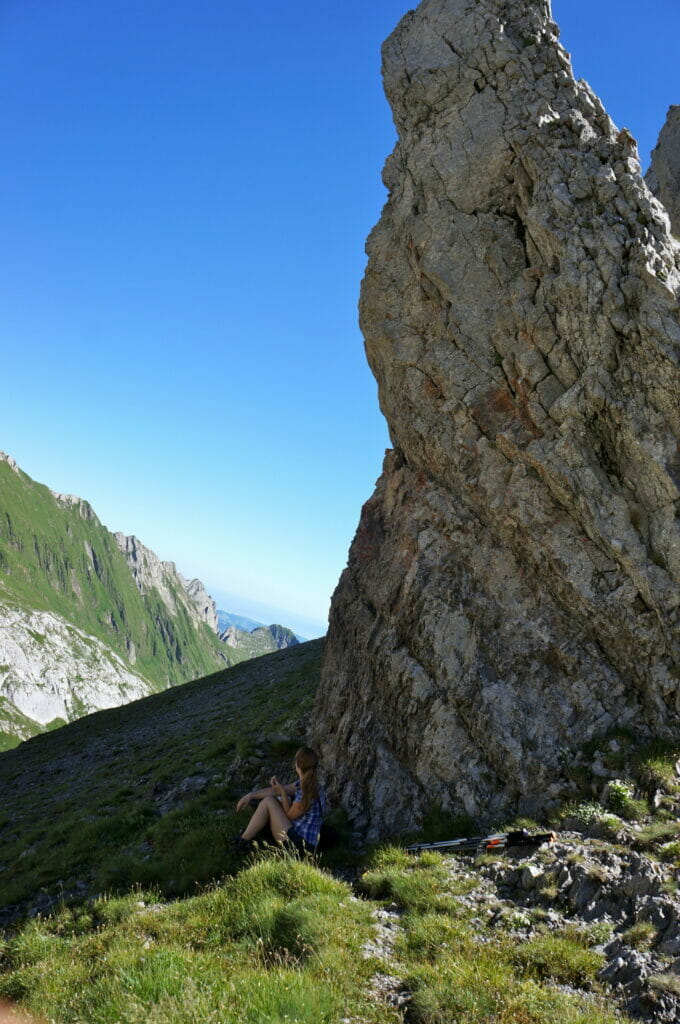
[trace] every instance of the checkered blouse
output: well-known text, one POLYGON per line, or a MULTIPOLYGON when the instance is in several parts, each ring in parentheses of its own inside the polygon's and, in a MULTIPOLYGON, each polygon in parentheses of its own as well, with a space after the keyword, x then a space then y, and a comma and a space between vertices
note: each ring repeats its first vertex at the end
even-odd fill
MULTIPOLYGON (((327 798, 323 787, 319 784, 317 798, 311 805, 308 811, 300 817, 294 820, 289 830, 312 846, 317 846, 319 839, 320 831, 326 808, 327 798)), ((295 793, 292 804, 302 801, 302 790, 300 780, 297 780, 295 793)))

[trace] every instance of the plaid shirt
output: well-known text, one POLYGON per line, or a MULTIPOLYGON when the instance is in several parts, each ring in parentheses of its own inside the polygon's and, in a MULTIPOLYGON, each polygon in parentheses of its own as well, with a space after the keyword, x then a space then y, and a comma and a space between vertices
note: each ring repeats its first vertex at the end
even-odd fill
MULTIPOLYGON (((307 812, 300 817, 294 820, 289 830, 312 846, 316 846, 319 840, 320 831, 326 808, 326 795, 323 787, 318 785, 318 797, 312 804, 307 812)), ((295 794, 293 798, 293 804, 302 801, 302 791, 299 779, 296 783, 295 794)))

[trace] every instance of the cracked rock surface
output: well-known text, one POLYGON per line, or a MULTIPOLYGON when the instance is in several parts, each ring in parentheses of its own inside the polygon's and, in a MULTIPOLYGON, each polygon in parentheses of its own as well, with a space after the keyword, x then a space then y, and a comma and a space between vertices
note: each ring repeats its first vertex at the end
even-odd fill
POLYGON ((582 743, 617 726, 667 738, 680 736, 679 612, 680 542, 677 517, 680 481, 680 244, 671 234, 668 196, 660 203, 643 180, 635 142, 625 129, 618 130, 587 83, 575 81, 546 0, 426 0, 404 17, 383 47, 383 75, 399 138, 383 172, 389 200, 367 243, 369 261, 361 292, 360 321, 393 443, 374 494, 364 507, 347 566, 334 596, 314 736, 338 795, 356 826, 373 836, 415 827, 430 803, 468 814, 541 813, 568 793, 565 769, 582 743))
MULTIPOLYGON (((466 898, 486 914, 486 928, 514 927, 519 944, 532 937, 536 928, 559 934, 567 927, 611 929, 611 933, 598 948, 604 957, 597 977, 607 985, 616 1000, 630 1015, 663 1024, 676 1024, 680 1010, 680 996, 663 985, 664 979, 677 971, 680 942, 680 904, 676 895, 669 894, 675 883, 674 873, 635 851, 615 850, 608 844, 566 831, 552 847, 510 863, 500 859, 481 868, 481 873, 493 889, 484 901, 474 891, 466 898), (635 926, 645 923, 650 925, 650 948, 637 949, 634 938, 635 926)), ((469 870, 463 861, 454 861, 450 868, 459 875, 469 870)))
POLYGON ((673 105, 669 109, 666 121, 660 133, 657 145, 652 154, 652 165, 644 178, 651 190, 664 204, 671 219, 671 227, 676 238, 680 236, 680 105, 673 105))

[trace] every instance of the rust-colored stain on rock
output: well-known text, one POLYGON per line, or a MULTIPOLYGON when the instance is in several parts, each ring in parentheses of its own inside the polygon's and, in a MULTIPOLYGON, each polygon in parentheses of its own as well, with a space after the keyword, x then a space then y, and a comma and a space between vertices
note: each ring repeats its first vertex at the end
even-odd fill
POLYGON ((526 397, 521 381, 516 381, 518 401, 515 400, 505 388, 497 388, 487 391, 470 409, 473 421, 489 439, 494 440, 499 433, 511 431, 517 441, 526 443, 540 435, 526 408, 526 397))

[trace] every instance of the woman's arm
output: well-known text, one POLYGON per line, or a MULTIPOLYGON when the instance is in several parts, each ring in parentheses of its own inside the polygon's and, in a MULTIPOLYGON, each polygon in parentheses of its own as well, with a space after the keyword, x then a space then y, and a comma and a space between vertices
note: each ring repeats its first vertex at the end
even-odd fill
POLYGON ((260 800, 273 795, 280 796, 282 790, 286 797, 293 796, 296 790, 296 783, 292 783, 282 787, 277 781, 277 786, 272 786, 256 791, 250 792, 241 797, 237 804, 236 808, 237 812, 245 808, 251 800, 260 800))
POLYGON ((294 820, 302 816, 303 814, 301 801, 294 801, 290 806, 287 812, 287 815, 290 820, 294 820))
POLYGON ((275 795, 273 786, 256 791, 250 792, 240 798, 236 806, 237 812, 245 808, 252 799, 260 800, 268 796, 275 795))
MULTIPOLYGON (((271 781, 273 793, 277 796, 286 815, 289 815, 289 809, 291 805, 290 796, 290 785, 285 786, 280 783, 276 777, 272 777, 271 781)), ((293 783, 293 792, 295 791, 295 787, 293 783)))

